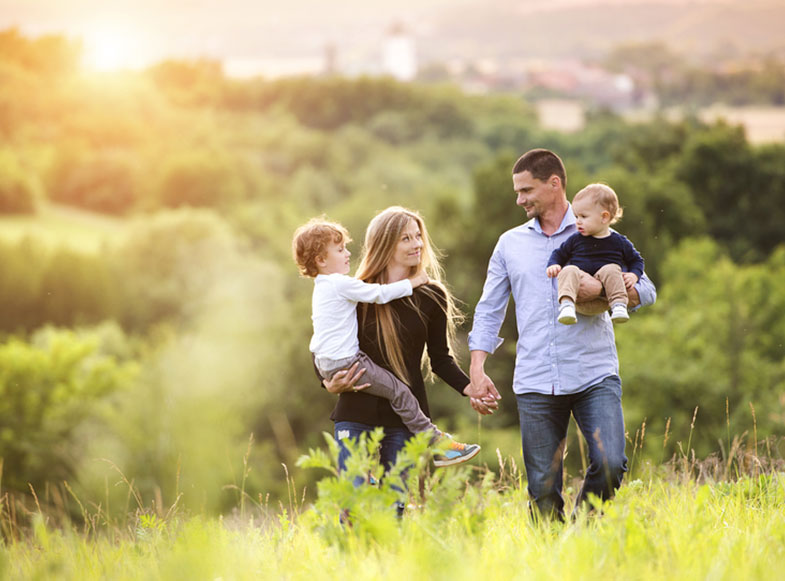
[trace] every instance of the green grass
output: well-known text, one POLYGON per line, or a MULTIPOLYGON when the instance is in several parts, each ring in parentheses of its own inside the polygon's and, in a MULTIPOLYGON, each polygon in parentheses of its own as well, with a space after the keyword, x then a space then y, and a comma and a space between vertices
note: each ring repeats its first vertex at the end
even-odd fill
POLYGON ((38 518, 30 539, 8 543, 0 550, 0 577, 8 579, 308 579, 508 579, 780 579, 785 565, 785 482, 781 473, 759 480, 745 479, 733 484, 699 485, 693 482, 635 481, 621 488, 615 501, 605 507, 603 516, 582 516, 574 523, 534 525, 528 517, 525 498, 519 489, 506 494, 488 494, 479 512, 463 510, 459 504, 450 512, 428 508, 410 510, 400 522, 378 517, 382 524, 375 531, 344 529, 342 538, 332 539, 317 527, 308 508, 292 523, 284 516, 277 520, 187 518, 137 530, 122 540, 103 535, 92 539, 72 530, 50 530, 38 518))
POLYGON ((571 522, 532 521, 528 513, 526 492, 518 471, 503 467, 497 473, 473 466, 431 471, 424 452, 428 441, 414 442, 409 458, 409 507, 400 520, 389 506, 396 470, 380 486, 351 486, 352 471, 377 472, 372 441, 355 448, 347 472, 334 476, 335 444, 328 438, 330 453, 313 449, 298 464, 326 469, 330 475, 320 480, 318 497, 313 505, 301 504, 291 482, 291 498, 276 511, 250 498, 230 516, 216 518, 181 514, 174 506, 164 511, 157 502, 146 508, 137 496, 138 509, 124 519, 108 520, 99 505, 79 502, 85 518, 83 524, 52 525, 58 518, 43 516, 38 501, 27 514, 30 526, 18 526, 26 511, 13 509, 7 493, 0 498, 0 524, 6 540, 0 545, 0 579, 250 580, 255 579, 443 579, 447 580, 508 579, 780 579, 785 568, 785 473, 779 467, 764 471, 765 462, 752 462, 745 474, 735 470, 743 465, 732 461, 734 475, 719 480, 711 478, 700 464, 685 457, 657 467, 647 463, 637 470, 639 477, 625 482, 614 499, 591 512, 584 510, 571 522), (352 507, 352 526, 338 522, 340 507, 352 507))
POLYGON ((67 246, 75 250, 85 252, 98 252, 104 244, 116 241, 124 234, 126 220, 58 205, 42 204, 35 215, 0 215, 0 238, 13 242, 28 237, 52 246, 67 246))

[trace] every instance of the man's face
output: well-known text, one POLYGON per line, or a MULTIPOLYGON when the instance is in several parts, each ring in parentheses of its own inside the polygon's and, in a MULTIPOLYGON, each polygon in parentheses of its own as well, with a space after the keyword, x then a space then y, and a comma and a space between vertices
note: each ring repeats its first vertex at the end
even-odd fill
POLYGON ((555 189, 552 181, 556 176, 551 176, 546 182, 533 177, 529 170, 519 173, 513 174, 513 180, 514 190, 517 195, 517 205, 523 208, 526 212, 528 218, 532 218, 540 216, 547 207, 553 203, 555 194, 555 189))

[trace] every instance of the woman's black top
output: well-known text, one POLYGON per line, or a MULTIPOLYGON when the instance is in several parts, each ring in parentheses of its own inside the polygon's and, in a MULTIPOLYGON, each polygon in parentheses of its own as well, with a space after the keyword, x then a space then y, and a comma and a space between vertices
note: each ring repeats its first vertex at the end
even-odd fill
MULTIPOLYGON (((438 301, 420 288, 415 289, 412 297, 394 300, 388 304, 398 317, 398 329, 405 366, 411 382, 409 386, 418 401, 423 412, 430 417, 428 402, 421 370, 422 352, 427 345, 431 368, 435 374, 461 394, 470 381, 466 374, 459 368, 452 356, 447 343, 447 319, 443 308, 444 292, 436 285, 428 285, 439 297, 438 301), (418 306, 420 313, 412 308, 412 303, 418 306)), ((342 392, 331 416, 332 421, 353 421, 375 426, 394 427, 405 427, 400 418, 393 410, 388 400, 360 392, 342 392)), ((359 338, 360 348, 378 365, 392 371, 383 354, 382 346, 377 342, 376 321, 373 310, 377 306, 369 304, 363 317, 364 305, 358 305, 359 338)))

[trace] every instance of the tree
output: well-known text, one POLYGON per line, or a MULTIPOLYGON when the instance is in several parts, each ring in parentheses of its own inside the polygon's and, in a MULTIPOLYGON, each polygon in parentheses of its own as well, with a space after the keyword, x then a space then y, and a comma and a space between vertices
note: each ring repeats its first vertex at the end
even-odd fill
POLYGON ((50 198, 54 201, 98 212, 119 215, 127 214, 135 207, 141 182, 141 172, 138 166, 138 159, 134 153, 117 151, 91 152, 80 148, 72 150, 67 150, 59 156, 50 178, 50 198))
POLYGON ((676 177, 688 186, 695 200, 701 207, 707 218, 708 232, 728 248, 733 259, 749 262, 761 260, 769 254, 780 239, 782 208, 785 203, 785 189, 783 185, 783 163, 785 147, 771 147, 756 151, 747 141, 742 128, 719 122, 704 130, 691 133, 686 141, 683 154, 676 164, 676 177))
POLYGON ((30 485, 40 492, 46 483, 57 483, 72 478, 81 459, 76 433, 81 423, 91 416, 100 400, 126 385, 135 372, 134 366, 117 362, 112 357, 102 354, 95 339, 79 337, 71 331, 46 331, 36 335, 32 344, 13 338, 0 345, 0 456, 3 460, 3 488, 27 493, 30 485))
POLYGON ((734 264, 718 244, 707 238, 685 241, 669 254, 663 268, 664 283, 659 286, 658 302, 641 317, 635 316, 628 326, 617 331, 621 372, 625 385, 625 407, 628 425, 638 427, 646 417, 650 452, 662 453, 662 440, 654 441, 664 433, 666 418, 671 418, 672 445, 681 440, 686 446, 693 410, 699 406, 697 425, 692 441, 699 458, 715 450, 718 441, 726 445, 730 436, 740 436, 756 427, 759 438, 776 433, 785 405, 780 397, 785 384, 785 300, 777 290, 785 281, 785 249, 778 250, 764 265, 742 266, 734 264), (758 411, 754 427, 750 404, 758 411), (730 413, 726 417, 726 400, 730 413))
POLYGON ((40 195, 40 185, 36 179, 25 171, 16 155, 7 150, 0 149, 0 214, 30 214, 35 212, 37 202, 40 195))

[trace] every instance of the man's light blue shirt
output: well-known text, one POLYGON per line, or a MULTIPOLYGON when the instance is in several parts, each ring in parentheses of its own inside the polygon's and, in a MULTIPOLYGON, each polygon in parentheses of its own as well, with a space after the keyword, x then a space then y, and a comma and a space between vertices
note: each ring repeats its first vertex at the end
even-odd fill
MULTIPOLYGON (((597 383, 606 377, 619 374, 618 360, 612 323, 607 313, 594 316, 577 315, 578 324, 568 326, 558 323, 557 279, 545 275, 550 254, 576 231, 574 214, 569 207, 557 232, 550 236, 544 234, 537 218, 504 233, 499 239, 491 257, 481 299, 476 306, 472 330, 469 335, 469 349, 493 353, 504 340, 498 336, 504 318, 511 291, 514 299, 518 334, 513 389, 517 394, 531 392, 559 395, 577 393, 597 383)), ((645 273, 636 286, 642 306, 654 304, 657 290, 645 273)))

